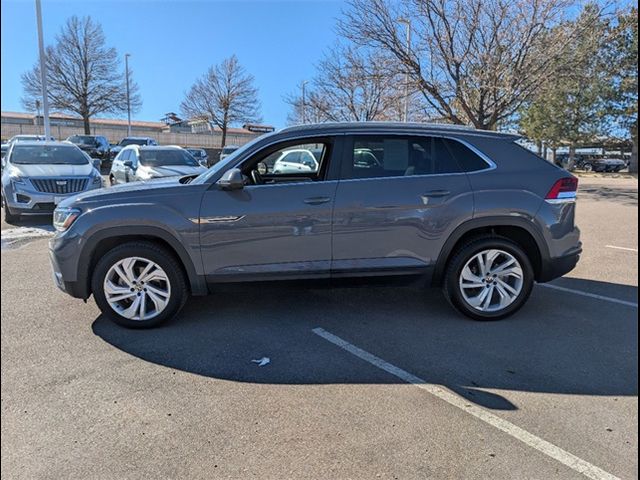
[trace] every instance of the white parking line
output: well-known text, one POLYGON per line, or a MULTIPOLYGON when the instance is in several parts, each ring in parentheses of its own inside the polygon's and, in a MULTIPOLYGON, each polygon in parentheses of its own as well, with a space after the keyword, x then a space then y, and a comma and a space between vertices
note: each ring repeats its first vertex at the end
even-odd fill
POLYGON ((472 404, 463 398, 441 387, 428 383, 424 380, 402 369, 397 367, 321 328, 313 328, 312 332, 357 357, 380 369, 385 371, 406 382, 424 390, 455 407, 504 432, 531 447, 593 480, 618 479, 615 476, 566 451, 491 413, 482 408, 472 404))
POLYGON ((638 253, 638 249, 630 248, 626 247, 622 247, 611 245, 606 245, 607 248, 615 249, 625 251, 633 252, 638 253))
POLYGON ((610 297, 572 289, 550 284, 544 283, 546 284, 538 284, 539 286, 560 291, 579 295, 615 303, 635 308, 638 308, 638 303, 627 301, 621 300, 616 298, 610 297))

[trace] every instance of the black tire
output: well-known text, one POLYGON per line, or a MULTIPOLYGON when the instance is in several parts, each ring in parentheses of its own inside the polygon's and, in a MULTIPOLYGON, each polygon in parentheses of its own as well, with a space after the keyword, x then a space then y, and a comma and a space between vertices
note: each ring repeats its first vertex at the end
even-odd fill
POLYGON ((583 165, 583 170, 586 172, 590 172, 594 171, 594 168, 592 164, 588 163, 587 163, 583 165))
POLYGON ((471 319, 481 321, 491 321, 505 318, 517 312, 527 301, 533 288, 535 274, 530 260, 527 255, 518 244, 504 237, 487 235, 473 239, 463 245, 453 253, 447 267, 443 284, 444 295, 454 308, 471 319), (497 249, 502 250, 514 256, 522 268, 523 274, 523 285, 518 297, 504 309, 491 312, 483 312, 474 308, 465 301, 459 285, 459 278, 464 267, 469 260, 478 253, 489 249, 497 249))
POLYGON ((116 185, 115 178, 113 175, 110 175, 109 178, 110 185, 112 186, 116 185))
POLYGON ((20 215, 18 214, 13 214, 11 211, 9 206, 4 202, 4 198, 3 197, 2 204, 2 205, 4 209, 4 221, 7 223, 15 223, 19 221, 20 219, 20 215))
POLYGON ((186 279, 181 265, 174 255, 164 248, 153 243, 141 241, 142 242, 129 242, 116 247, 105 254, 98 262, 92 274, 92 290, 96 303, 104 315, 119 325, 128 328, 150 328, 155 327, 175 317, 186 302, 189 295, 186 279), (150 260, 160 266, 167 275, 171 286, 171 292, 167 306, 156 316, 149 320, 131 320, 117 313, 108 303, 104 292, 104 280, 110 268, 118 261, 128 257, 140 257, 150 260))

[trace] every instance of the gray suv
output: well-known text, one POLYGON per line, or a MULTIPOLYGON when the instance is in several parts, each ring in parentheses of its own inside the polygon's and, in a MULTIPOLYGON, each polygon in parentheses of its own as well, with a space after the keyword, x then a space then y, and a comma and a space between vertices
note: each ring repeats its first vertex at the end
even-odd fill
POLYGON ((201 175, 120 186, 82 194, 63 202, 55 211, 54 224, 58 232, 49 244, 56 285, 72 296, 86 300, 92 293, 103 314, 126 327, 151 327, 175 316, 190 296, 215 292, 220 283, 271 280, 330 279, 361 277, 414 278, 426 285, 439 286, 455 309, 476 320, 495 320, 512 314, 525 304, 535 281, 545 282, 571 271, 582 253, 578 230, 574 224, 577 179, 518 145, 514 135, 437 125, 380 123, 346 123, 293 127, 261 137, 245 145, 201 175), (311 151, 318 162, 304 171, 273 171, 278 159, 293 150, 311 151))

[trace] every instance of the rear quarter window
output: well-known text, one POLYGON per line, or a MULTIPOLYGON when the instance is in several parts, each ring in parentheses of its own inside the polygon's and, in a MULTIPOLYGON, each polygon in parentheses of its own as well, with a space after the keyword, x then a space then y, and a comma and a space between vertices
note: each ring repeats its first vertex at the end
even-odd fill
POLYGON ((446 142, 449 150, 460 166, 461 169, 466 172, 471 172, 478 171, 490 168, 490 165, 480 156, 467 146, 458 141, 447 138, 446 142))

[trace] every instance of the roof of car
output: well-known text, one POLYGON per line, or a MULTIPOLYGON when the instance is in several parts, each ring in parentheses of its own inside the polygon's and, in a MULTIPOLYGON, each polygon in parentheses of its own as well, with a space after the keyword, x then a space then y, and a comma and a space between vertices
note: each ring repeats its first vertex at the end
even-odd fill
POLYGON ((409 133, 414 132, 440 132, 462 134, 467 134, 518 138, 521 136, 516 133, 481 130, 466 126, 460 125, 428 123, 402 122, 385 122, 371 121, 369 122, 336 122, 300 125, 287 127, 279 131, 282 133, 296 132, 305 133, 348 133, 371 132, 387 132, 400 133, 405 132, 409 133))
POLYGON ((13 148, 28 146, 60 146, 77 148, 76 144, 66 141, 47 141, 39 140, 41 141, 32 140, 27 141, 22 141, 15 144, 13 148))
POLYGON ((123 150, 128 149, 154 150, 168 150, 166 149, 175 150, 183 150, 183 148, 179 146, 175 145, 144 145, 132 144, 124 147, 123 150))
POLYGON ((123 140, 156 140, 152 137, 146 136, 130 136, 123 138, 123 140))

